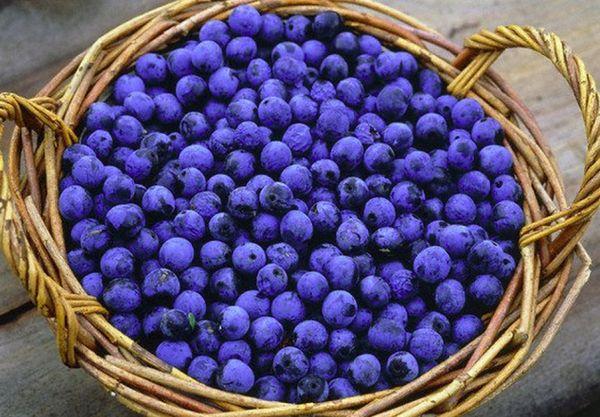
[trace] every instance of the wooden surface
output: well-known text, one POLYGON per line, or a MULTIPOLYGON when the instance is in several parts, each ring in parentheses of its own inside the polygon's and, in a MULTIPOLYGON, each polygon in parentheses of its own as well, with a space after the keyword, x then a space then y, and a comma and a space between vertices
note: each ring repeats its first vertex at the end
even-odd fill
MULTIPOLYGON (((83 417, 104 416, 121 417, 134 415, 116 403, 91 377, 79 370, 70 370, 62 366, 57 355, 53 337, 44 320, 31 307, 18 281, 0 260, 0 413, 2 417, 73 416, 83 417)), ((79 52, 109 28, 162 2, 158 0, 1 0, 0 8, 0 91, 10 90, 25 95, 32 94, 70 57, 79 52)), ((600 416, 600 372, 600 268, 595 266, 589 283, 553 343, 532 371, 511 388, 470 415, 474 417, 505 416, 600 416)), ((483 27, 491 29, 500 24, 514 23, 541 26, 558 34, 583 58, 592 74, 600 81, 600 32, 597 28, 600 17, 600 0, 569 1, 565 0, 466 0, 444 1, 432 0, 406 1, 388 0, 384 2, 420 18, 459 43, 463 38, 483 27)), ((533 110, 559 159, 569 196, 574 196, 580 178, 585 141, 579 112, 566 85, 548 62, 526 51, 509 51, 495 66, 511 83, 533 110)), ((594 260, 600 259, 600 223, 596 220, 584 240, 594 260)))

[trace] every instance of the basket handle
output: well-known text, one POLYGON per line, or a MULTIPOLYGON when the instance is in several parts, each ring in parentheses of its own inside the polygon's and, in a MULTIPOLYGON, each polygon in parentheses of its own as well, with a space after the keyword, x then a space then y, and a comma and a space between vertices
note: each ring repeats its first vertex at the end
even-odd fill
POLYGON ((524 247, 555 232, 562 231, 555 241, 565 243, 566 238, 572 237, 588 225, 593 215, 600 206, 600 159, 598 159, 600 148, 600 100, 594 80, 587 71, 583 62, 556 34, 528 26, 509 25, 497 27, 494 32, 483 30, 465 40, 465 48, 456 58, 454 65, 458 68, 463 68, 461 72, 448 86, 449 91, 458 96, 465 96, 477 81, 505 50, 511 48, 525 48, 530 49, 548 58, 567 81, 573 92, 583 116, 587 141, 587 145, 583 179, 576 197, 569 207, 525 226, 521 231, 520 246, 524 247))
MULTIPOLYGON (((56 328, 57 347, 62 361, 71 368, 77 366, 75 346, 78 339, 82 339, 84 345, 92 343, 86 331, 79 324, 77 315, 106 314, 106 311, 95 298, 85 294, 67 264, 62 254, 42 218, 39 205, 35 204, 32 195, 26 197, 19 173, 20 157, 18 146, 12 143, 8 158, 8 169, 4 164, 4 157, 0 157, 0 241, 6 260, 19 277, 33 302, 44 316, 52 318, 56 328)), ((58 106, 57 100, 47 97, 39 97, 26 99, 13 93, 0 93, 0 138, 2 138, 6 121, 14 121, 17 126, 11 141, 23 140, 23 144, 27 143, 31 146, 29 131, 34 130, 53 134, 45 140, 60 137, 68 144, 76 140, 76 136, 66 123, 52 111, 58 106)), ((27 150, 23 149, 30 182, 37 175, 33 153, 28 154, 27 150)))

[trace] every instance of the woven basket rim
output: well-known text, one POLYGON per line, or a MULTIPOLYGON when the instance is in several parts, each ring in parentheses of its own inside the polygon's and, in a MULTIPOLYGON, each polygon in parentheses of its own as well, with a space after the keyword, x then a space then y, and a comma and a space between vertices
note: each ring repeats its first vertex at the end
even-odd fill
POLYGON ((12 119, 18 125, 10 142, 7 169, 1 161, 0 211, 5 225, 0 234, 5 257, 55 331, 61 359, 69 366, 81 366, 134 411, 148 415, 191 416, 200 413, 237 416, 325 415, 330 416, 417 416, 434 409, 450 416, 461 415, 500 392, 526 372, 547 347, 589 276, 591 260, 579 242, 600 202, 595 160, 600 129, 598 95, 594 81, 579 58, 555 35, 531 27, 501 26, 494 32, 482 31, 466 40, 464 50, 414 18, 371 0, 233 0, 222 2, 206 0, 179 0, 145 13, 107 33, 60 72, 31 101, 12 94, 0 94, 0 121, 12 119), (524 190, 527 222, 520 239, 522 259, 496 312, 488 318, 486 332, 445 361, 407 385, 347 399, 300 405, 270 402, 207 387, 161 361, 111 326, 99 301, 87 295, 65 261, 65 244, 57 200, 60 158, 66 146, 77 140, 73 130, 91 103, 103 97, 110 89, 110 82, 144 52, 162 50, 200 26, 208 18, 224 19, 234 6, 250 3, 260 10, 283 14, 314 14, 327 8, 342 14, 351 30, 376 36, 388 47, 411 51, 424 66, 438 72, 453 95, 478 99, 487 113, 500 121, 508 136, 504 144, 515 156, 515 172, 524 190), (507 83, 489 68, 505 49, 516 47, 529 48, 549 58, 568 82, 583 113, 588 140, 584 179, 574 204, 568 205, 555 159, 530 111, 507 83), (451 63, 426 49, 432 44, 456 56, 451 63), (572 278, 575 256, 582 264, 572 278))

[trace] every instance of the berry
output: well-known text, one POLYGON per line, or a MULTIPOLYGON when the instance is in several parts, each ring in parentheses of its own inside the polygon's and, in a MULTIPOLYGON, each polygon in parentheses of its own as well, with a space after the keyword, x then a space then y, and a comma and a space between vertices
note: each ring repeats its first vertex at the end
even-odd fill
POLYGON ((352 358, 356 355, 358 347, 358 340, 355 334, 347 329, 343 328, 334 330, 331 332, 329 342, 329 351, 332 356, 339 361, 346 361, 352 358))
POLYGON ((160 323, 160 329, 163 336, 172 340, 182 340, 187 339, 192 335, 193 329, 193 325, 195 322, 193 318, 194 315, 190 313, 191 315, 187 314, 183 311, 176 309, 172 309, 166 311, 162 316, 160 323))
POLYGON ((503 288, 501 282, 494 275, 487 275, 478 275, 471 283, 468 288, 468 292, 471 299, 479 306, 485 308, 494 308, 498 303, 503 293, 503 288))
POLYGON ((251 368, 243 362, 237 359, 230 359, 221 367, 217 370, 215 378, 217 385, 222 389, 236 393, 246 393, 251 389, 255 381, 255 377, 251 368))
POLYGON ((370 275, 359 282, 359 290, 361 298, 367 307, 374 309, 380 309, 389 303, 391 296, 391 290, 389 285, 380 277, 370 275))
POLYGON ((297 268, 299 261, 299 254, 293 247, 286 243, 278 243, 268 246, 266 250, 267 259, 271 262, 280 266, 287 272, 291 272, 297 268))
POLYGON ((342 290, 335 290, 328 294, 323 303, 322 310, 323 319, 331 326, 335 328, 347 327, 354 319, 356 315, 358 307, 356 301, 352 295, 346 291, 342 290))
POLYGON ((359 277, 357 265, 351 257, 341 255, 332 257, 324 266, 324 273, 328 280, 330 286, 334 289, 348 290, 349 291, 353 289, 359 277))
POLYGON ((443 352, 444 344, 442 337, 438 333, 431 329, 425 328, 421 328, 414 331, 411 336, 409 343, 409 350, 412 355, 419 360, 424 361, 432 361, 438 359, 443 352))
POLYGON ((454 126, 457 128, 470 130, 476 122, 483 118, 484 116, 483 110, 481 106, 475 99, 466 98, 457 102, 452 109, 451 115, 454 126))
POLYGON ((297 291, 299 296, 303 301, 311 303, 318 303, 324 300, 329 291, 329 284, 326 278, 321 274, 315 271, 303 273, 296 285, 297 291))
POLYGON ((147 274, 144 278, 141 289, 144 296, 157 302, 161 302, 173 300, 180 292, 181 285, 178 278, 171 270, 163 268, 157 268, 147 274))
POLYGON ((359 395, 358 391, 351 383, 348 379, 344 378, 335 378, 329 382, 330 399, 341 399, 354 396, 359 395))
POLYGON ((373 354, 363 354, 356 357, 350 364, 349 373, 350 380, 357 386, 365 388, 375 385, 379 379, 381 371, 381 365, 378 359, 373 354))
POLYGON ((284 291, 287 286, 288 278, 284 269, 280 266, 274 263, 270 263, 261 268, 258 272, 256 278, 256 286, 260 294, 269 297, 273 297, 284 291))
POLYGON ((295 326, 291 336, 291 340, 294 346, 307 353, 314 353, 324 349, 327 345, 329 335, 326 328, 321 323, 314 320, 306 320, 295 326))
POLYGON ((419 373, 419 368, 418 363, 414 356, 411 353, 403 351, 399 351, 389 356, 386 362, 385 369, 387 376, 393 381, 397 383, 406 383, 415 379, 419 373))
POLYGON ((90 195, 84 188, 78 185, 73 185, 64 189, 61 193, 59 199, 59 210, 62 216, 69 221, 73 222, 81 220, 89 215, 93 207, 92 197, 90 195))
POLYGON ((109 310, 118 313, 127 313, 132 312, 138 308, 141 304, 142 296, 140 289, 137 284, 125 278, 121 278, 110 281, 103 293, 103 301, 109 310))
POLYGON ((280 294, 273 299, 271 306, 271 315, 285 326, 288 327, 296 325, 304 319, 306 314, 306 310, 304 305, 297 293, 291 291, 287 291, 280 294))
POLYGON ((442 247, 436 246, 431 246, 421 251, 416 257, 414 261, 414 271, 418 278, 428 283, 435 283, 444 280, 448 275, 450 271, 451 261, 450 257, 446 251, 442 247))
POLYGON ((170 365, 180 369, 186 369, 192 358, 192 352, 188 343, 184 341, 175 341, 165 340, 160 343, 156 349, 155 353, 157 357, 170 365))
POLYGON ((259 294, 257 290, 249 290, 239 295, 234 304, 244 309, 248 314, 250 319, 253 320, 268 315, 270 311, 270 300, 266 297, 259 294))
POLYGON ((245 243, 235 248, 232 254, 232 262, 235 269, 242 273, 252 275, 257 273, 266 263, 266 255, 264 250, 258 245, 254 243, 245 243))
POLYGON ((273 360, 273 373, 282 383, 293 383, 298 381, 304 377, 307 373, 309 368, 309 361, 302 351, 295 347, 288 346, 283 348, 277 352, 273 360))
POLYGON ((266 316, 264 317, 260 317, 253 321, 250 327, 249 334, 249 338, 258 351, 271 351, 277 348, 282 343, 284 335, 284 329, 281 323, 272 317, 266 316))
POLYGON ((452 325, 452 337, 454 342, 461 346, 465 345, 483 332, 484 326, 482 320, 473 315, 468 314, 460 317, 455 320, 452 325))
POLYGON ((191 362, 189 366, 187 371, 188 375, 200 382, 204 384, 212 384, 218 367, 218 365, 216 361, 210 357, 201 355, 202 356, 196 356, 191 362))
POLYGON ((254 395, 258 398, 265 400, 272 401, 285 401, 286 386, 275 377, 271 375, 267 375, 257 379, 255 383, 254 387, 252 391, 254 395))
POLYGON ((407 337, 406 333, 401 323, 391 319, 383 318, 376 321, 368 331, 367 338, 369 345, 372 349, 383 352, 394 352, 402 349, 405 345, 407 337))
POLYGON ((208 320, 202 320, 196 324, 196 332, 191 343, 191 345, 195 353, 204 354, 212 354, 217 352, 222 343, 217 324, 208 320))

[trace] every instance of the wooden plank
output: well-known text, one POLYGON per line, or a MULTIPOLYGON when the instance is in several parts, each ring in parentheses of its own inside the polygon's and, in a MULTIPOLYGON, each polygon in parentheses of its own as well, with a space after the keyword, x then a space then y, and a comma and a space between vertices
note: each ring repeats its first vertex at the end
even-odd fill
POLYGON ((11 271, 5 261, 3 257, 0 263, 0 318, 10 312, 29 302, 29 298, 21 283, 18 278, 13 276, 11 271))
POLYGON ((77 416, 86 417, 132 417, 134 414, 123 407, 118 402, 111 398, 109 393, 102 389, 98 383, 81 370, 65 368, 60 361, 53 335, 44 319, 32 310, 11 323, 0 327, 0 386, 2 390, 0 397, 0 415, 15 417, 77 416))
MULTIPOLYGON (((0 27, 12 40, 0 45, 0 90, 12 90, 28 96, 38 89, 66 60, 87 46, 102 33, 123 21, 162 2, 158 0, 121 1, 117 0, 66 0, 51 2, 24 0, 3 2, 0 8, 0 27)), ((60 415, 99 416, 109 415, 119 417, 132 415, 107 395, 94 380, 80 371, 67 369, 60 364, 51 334, 43 320, 33 311, 21 316, 18 320, 0 326, 0 386, 5 388, 0 394, 0 414, 14 417, 60 415)), ((597 408, 588 405, 600 395, 600 358, 597 354, 600 338, 595 330, 600 311, 600 282, 596 266, 590 281, 554 342, 533 370, 514 386, 470 415, 475 416, 535 415, 566 416, 584 408, 590 417, 597 408)), ((600 16, 597 0, 570 2, 563 0, 534 1, 506 0, 499 2, 493 0, 441 2, 434 0, 414 2, 387 0, 383 2, 421 19, 457 42, 482 28, 493 29, 496 25, 513 23, 542 26, 559 34, 585 61, 590 72, 600 79, 600 32, 595 29, 600 16)), ((558 158, 570 198, 575 194, 580 178, 585 140, 580 115, 571 93, 551 65, 529 51, 508 51, 494 67, 505 75, 536 115, 558 158)), ((0 268, 0 315, 11 305, 17 305, 27 299, 17 280, 0 268)), ((594 260, 600 257, 600 223, 596 219, 584 240, 594 260)))

